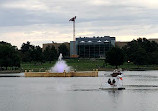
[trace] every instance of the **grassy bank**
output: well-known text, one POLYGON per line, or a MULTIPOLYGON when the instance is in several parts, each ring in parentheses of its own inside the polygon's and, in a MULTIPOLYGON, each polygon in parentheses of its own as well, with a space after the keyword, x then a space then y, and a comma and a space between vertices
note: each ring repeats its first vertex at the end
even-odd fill
MULTIPOLYGON (((104 61, 102 60, 94 60, 96 61, 92 60, 88 60, 84 59, 80 60, 76 59, 68 59, 66 60, 65 60, 68 66, 72 66, 72 68, 78 71, 92 71, 93 69, 97 69, 103 66, 104 61)), ((22 63, 21 66, 23 71, 28 70, 39 71, 43 71, 48 70, 57 62, 53 61, 55 62, 48 62, 40 64, 39 62, 38 64, 32 63, 22 63)))
MULTIPOLYGON (((100 60, 88 59, 67 59, 65 60, 68 65, 73 67, 73 69, 76 69, 78 71, 92 71, 93 69, 106 70, 114 70, 115 68, 115 67, 108 64, 104 63, 104 60, 100 60)), ((56 61, 49 63, 51 62, 41 63, 43 64, 39 63, 23 63, 21 64, 22 70, 22 71, 29 70, 38 71, 36 72, 41 71, 49 70, 53 65, 54 67, 55 62, 56 61)), ((124 70, 158 70, 158 65, 147 65, 137 66, 132 63, 125 63, 122 65, 118 67, 121 68, 124 70)))

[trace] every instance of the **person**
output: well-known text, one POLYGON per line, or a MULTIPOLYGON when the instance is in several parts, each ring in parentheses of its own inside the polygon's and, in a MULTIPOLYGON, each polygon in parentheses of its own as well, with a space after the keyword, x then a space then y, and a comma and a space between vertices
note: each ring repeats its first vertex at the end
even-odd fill
POLYGON ((112 85, 111 84, 111 79, 109 77, 108 82, 108 84, 112 85))

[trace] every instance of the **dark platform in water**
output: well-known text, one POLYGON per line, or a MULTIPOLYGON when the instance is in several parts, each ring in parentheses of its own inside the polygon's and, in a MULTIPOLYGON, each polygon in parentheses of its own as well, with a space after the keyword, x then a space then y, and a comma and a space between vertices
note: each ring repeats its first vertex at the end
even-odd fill
POLYGON ((98 89, 107 90, 125 90, 125 88, 123 87, 121 88, 100 88, 98 89))
POLYGON ((118 90, 125 90, 125 88, 118 88, 118 90))
POLYGON ((115 72, 111 74, 109 74, 113 77, 118 77, 116 76, 123 74, 120 72, 115 72))

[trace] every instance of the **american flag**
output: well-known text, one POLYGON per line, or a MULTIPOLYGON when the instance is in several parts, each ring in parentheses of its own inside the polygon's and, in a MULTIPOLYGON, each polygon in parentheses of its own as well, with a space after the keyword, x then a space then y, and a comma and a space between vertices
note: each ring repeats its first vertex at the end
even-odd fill
POLYGON ((68 21, 75 21, 76 17, 76 16, 72 18, 68 21))

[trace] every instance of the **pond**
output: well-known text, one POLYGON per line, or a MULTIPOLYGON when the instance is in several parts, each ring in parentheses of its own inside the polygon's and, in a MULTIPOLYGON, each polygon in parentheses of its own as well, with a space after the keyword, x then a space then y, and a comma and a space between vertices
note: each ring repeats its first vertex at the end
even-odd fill
POLYGON ((110 71, 99 71, 99 77, 65 77, 67 78, 61 77, 33 77, 35 78, 28 77, 24 77, 24 73, 16 74, 0 74, 0 111, 116 111, 114 110, 121 111, 158 111, 158 104, 157 106, 158 101, 157 97, 158 93, 158 71, 124 71, 124 76, 123 80, 126 90, 103 90, 99 89, 109 78, 110 71))

